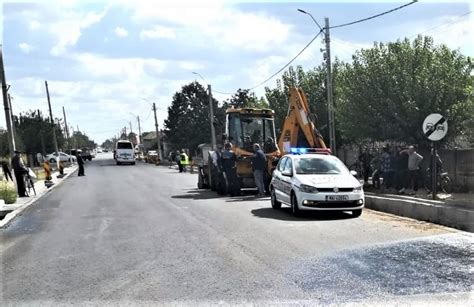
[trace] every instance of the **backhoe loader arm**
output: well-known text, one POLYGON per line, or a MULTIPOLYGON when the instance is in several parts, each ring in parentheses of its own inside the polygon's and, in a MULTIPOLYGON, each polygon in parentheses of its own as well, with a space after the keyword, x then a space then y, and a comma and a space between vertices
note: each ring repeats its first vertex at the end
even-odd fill
POLYGON ((291 87, 289 90, 289 110, 284 122, 282 132, 279 139, 278 144, 283 153, 288 153, 292 147, 321 148, 326 148, 326 146, 321 135, 315 126, 315 125, 309 116, 310 114, 309 105, 306 97, 303 91, 299 88, 291 87))

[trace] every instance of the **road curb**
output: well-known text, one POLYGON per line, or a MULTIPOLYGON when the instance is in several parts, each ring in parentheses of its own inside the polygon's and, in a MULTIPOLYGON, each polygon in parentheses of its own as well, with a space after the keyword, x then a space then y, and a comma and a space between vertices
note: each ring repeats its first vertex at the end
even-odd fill
POLYGON ((474 232, 474 211, 463 208, 458 208, 451 205, 446 205, 442 202, 438 201, 428 201, 416 199, 407 199, 396 197, 390 197, 377 195, 365 194, 365 207, 374 210, 389 213, 396 215, 434 223, 470 232, 474 232))
MULTIPOLYGON (((49 188, 43 193, 28 201, 24 204, 18 208, 7 214, 5 216, 0 222, 0 229, 5 228, 6 228, 11 221, 12 221, 26 209, 38 201, 46 195, 48 194, 63 183, 66 179, 77 171, 78 167, 76 166, 67 173, 63 178, 55 184, 49 188)), ((56 173, 55 175, 56 175, 60 173, 56 173)))

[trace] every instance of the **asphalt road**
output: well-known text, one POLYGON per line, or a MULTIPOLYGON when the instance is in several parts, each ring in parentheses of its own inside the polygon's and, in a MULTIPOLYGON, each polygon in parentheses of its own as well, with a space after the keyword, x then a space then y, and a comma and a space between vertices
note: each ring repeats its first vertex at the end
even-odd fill
POLYGON ((212 192, 196 190, 196 174, 179 174, 176 170, 139 163, 134 166, 116 166, 107 153, 86 165, 86 177, 70 176, 65 182, 25 211, 6 228, 0 230, 1 274, 0 303, 54 304, 59 303, 125 304, 182 303, 273 303, 336 304, 350 302, 369 304, 391 303, 472 305, 474 252, 473 235, 448 228, 366 210, 360 218, 351 218, 350 214, 307 214, 302 218, 294 219, 288 210, 272 210, 268 198, 257 199, 250 195, 220 198, 212 192))

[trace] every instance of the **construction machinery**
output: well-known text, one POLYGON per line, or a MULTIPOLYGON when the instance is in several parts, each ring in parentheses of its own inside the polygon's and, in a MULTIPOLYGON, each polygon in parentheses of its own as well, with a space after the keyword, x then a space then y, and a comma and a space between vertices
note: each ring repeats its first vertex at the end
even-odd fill
MULTIPOLYGON (((240 185, 237 189, 246 188, 256 188, 250 160, 254 153, 253 144, 258 143, 267 157, 267 166, 264 178, 266 189, 270 181, 273 171, 281 156, 296 148, 305 148, 320 149, 327 153, 331 152, 326 147, 322 137, 311 118, 308 101, 303 91, 298 88, 289 88, 289 106, 287 115, 284 122, 282 132, 277 142, 274 124, 274 111, 270 109, 246 108, 230 108, 226 110, 226 119, 225 132, 222 139, 222 144, 226 142, 232 143, 232 149, 238 158, 236 162, 236 170, 240 185)), ((225 176, 221 162, 221 144, 217 150, 199 151, 203 154, 207 151, 208 155, 207 164, 200 165, 198 188, 204 188, 208 187, 220 194, 226 194, 229 189, 226 184, 225 176)))
MULTIPOLYGON (((267 169, 264 176, 267 185, 270 181, 273 170, 280 156, 280 152, 276 143, 276 138, 274 122, 274 111, 269 109, 247 108, 230 108, 226 110, 226 128, 222 139, 222 143, 228 142, 232 143, 232 149, 238 158, 236 162, 236 170, 239 183, 238 191, 242 188, 256 188, 250 159, 253 154, 253 144, 259 144, 266 156, 267 160, 267 169)), ((209 185, 211 189, 216 191, 220 194, 225 194, 228 190, 220 157, 221 153, 219 149, 210 151, 208 160, 209 170, 209 185)))
POLYGON ((304 148, 321 149, 324 151, 329 152, 320 133, 316 127, 316 118, 311 114, 308 101, 305 94, 302 89, 294 87, 289 87, 289 109, 283 125, 282 131, 278 141, 278 146, 282 153, 283 154, 290 153, 292 149, 299 148, 304 148))

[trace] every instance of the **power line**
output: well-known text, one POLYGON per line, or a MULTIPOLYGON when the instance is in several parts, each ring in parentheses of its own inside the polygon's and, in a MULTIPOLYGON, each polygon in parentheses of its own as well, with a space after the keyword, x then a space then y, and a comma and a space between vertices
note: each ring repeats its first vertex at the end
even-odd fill
POLYGON ((310 46, 323 31, 324 30, 320 30, 307 44, 303 49, 299 52, 287 63, 280 69, 269 77, 263 81, 252 87, 247 89, 250 91, 264 84, 273 78, 281 72, 286 68, 297 58, 310 46))
POLYGON ((366 21, 385 15, 401 9, 408 6, 418 2, 418 0, 413 0, 412 2, 405 4, 395 8, 378 14, 365 18, 361 19, 351 22, 334 26, 330 27, 330 29, 345 27, 351 25, 359 23, 366 21))
MULTIPOLYGON (((438 25, 423 31, 423 32, 418 33, 415 35, 411 36, 411 38, 415 37, 421 34, 428 32, 446 25, 450 25, 455 24, 461 21, 462 20, 454 20, 456 21, 451 21, 444 23, 438 25)), ((471 11, 464 13, 455 17, 458 19, 460 19, 460 18, 468 15, 472 13, 473 12, 471 9, 471 11)))

